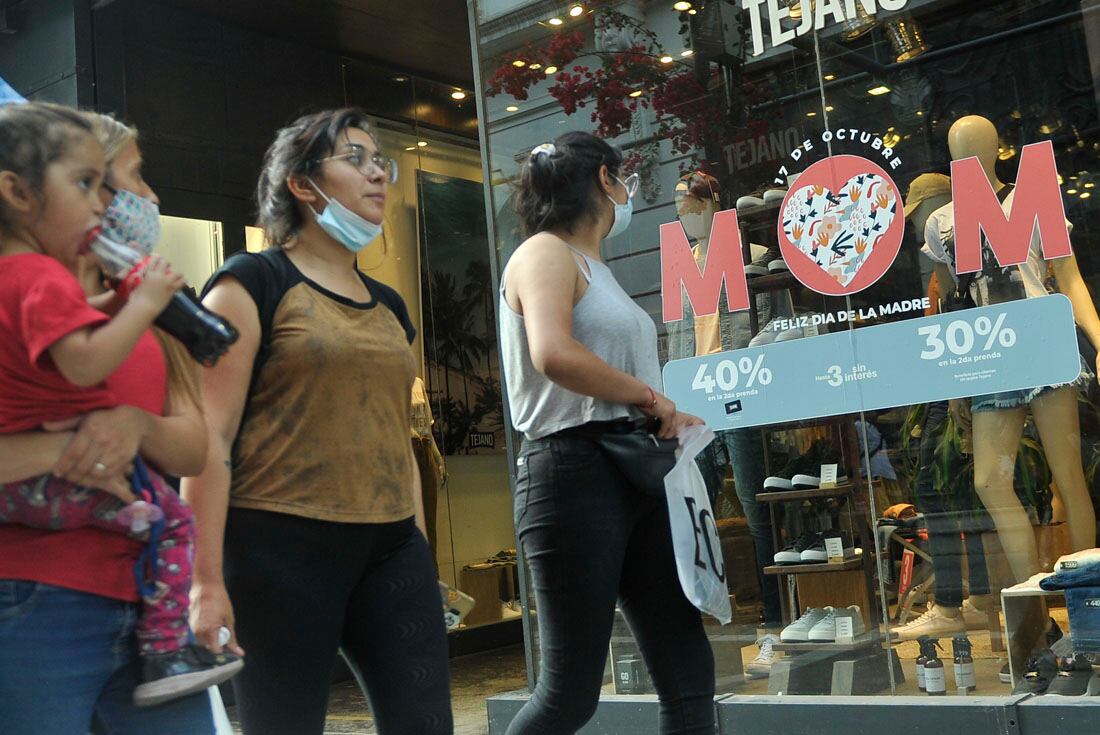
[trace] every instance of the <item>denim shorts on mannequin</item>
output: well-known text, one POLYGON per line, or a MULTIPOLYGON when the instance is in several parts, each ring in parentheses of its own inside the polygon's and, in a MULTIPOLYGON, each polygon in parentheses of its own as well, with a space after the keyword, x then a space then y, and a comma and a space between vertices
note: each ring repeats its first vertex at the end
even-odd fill
POLYGON ((1093 371, 1082 358, 1081 364, 1082 368, 1078 378, 1070 383, 1054 386, 1044 386, 1012 391, 1007 391, 972 397, 971 412, 981 412, 1013 409, 1027 406, 1040 396, 1065 386, 1084 387, 1095 377, 1093 371))

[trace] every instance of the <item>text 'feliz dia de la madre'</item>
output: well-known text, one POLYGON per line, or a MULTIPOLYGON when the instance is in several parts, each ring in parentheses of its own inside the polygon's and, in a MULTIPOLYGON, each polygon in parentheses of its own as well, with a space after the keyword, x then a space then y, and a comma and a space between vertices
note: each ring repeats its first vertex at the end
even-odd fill
POLYGON ((838 24, 857 17, 861 8, 868 16, 875 16, 880 10, 895 11, 903 9, 909 0, 817 0, 813 2, 803 0, 797 6, 803 9, 800 18, 791 18, 792 7, 784 0, 741 0, 742 8, 749 13, 754 56, 762 54, 767 48, 764 38, 765 25, 769 32, 770 48, 779 47, 814 30, 821 31, 831 24, 838 24))

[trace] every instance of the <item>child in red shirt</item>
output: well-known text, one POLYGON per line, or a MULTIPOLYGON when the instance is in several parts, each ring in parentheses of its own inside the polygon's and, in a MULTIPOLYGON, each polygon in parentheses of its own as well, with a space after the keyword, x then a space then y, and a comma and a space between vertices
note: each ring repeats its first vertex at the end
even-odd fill
MULTIPOLYGON (((103 383, 122 364, 184 282, 162 258, 151 259, 125 303, 112 318, 90 306, 76 276, 82 248, 105 210, 98 194, 105 168, 103 153, 86 120, 76 112, 52 105, 31 104, 0 107, 0 434, 61 425, 87 412, 121 405, 121 401, 103 383)), ((135 473, 165 519, 151 528, 156 562, 143 571, 152 578, 143 591, 145 606, 136 631, 144 661, 144 682, 135 689, 135 704, 152 705, 201 690, 233 676, 243 663, 233 655, 215 655, 191 643, 187 621, 194 529, 191 511, 167 485, 135 458, 135 473)), ((144 517, 131 524, 134 513, 150 511, 149 503, 123 504, 134 496, 125 488, 112 488, 110 492, 76 486, 48 475, 0 487, 0 521, 41 528, 66 529, 94 526, 145 537, 150 528, 144 517)))

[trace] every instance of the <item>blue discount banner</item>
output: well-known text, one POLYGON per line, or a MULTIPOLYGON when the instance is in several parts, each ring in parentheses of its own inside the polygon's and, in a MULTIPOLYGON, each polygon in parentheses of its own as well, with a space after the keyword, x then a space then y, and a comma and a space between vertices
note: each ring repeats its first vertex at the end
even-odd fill
POLYGON ((669 362, 663 369, 665 393, 684 411, 701 417, 715 430, 766 425, 843 414, 1071 382, 1077 378, 1081 368, 1071 304, 1065 296, 1059 294, 914 319, 669 362))

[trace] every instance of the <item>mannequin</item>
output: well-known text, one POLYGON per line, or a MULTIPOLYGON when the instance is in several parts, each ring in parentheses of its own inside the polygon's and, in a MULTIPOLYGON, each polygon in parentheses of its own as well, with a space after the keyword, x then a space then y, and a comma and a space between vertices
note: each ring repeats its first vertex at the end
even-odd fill
POLYGON ((421 489, 428 540, 433 553, 433 561, 438 559, 437 538, 437 511, 439 490, 445 477, 444 461, 433 436, 432 429, 434 422, 426 389, 423 380, 419 377, 415 377, 411 398, 411 439, 413 451, 417 461, 421 480, 421 489))
MULTIPOLYGON (((991 408, 983 396, 972 400, 976 490, 993 520, 1014 577, 1021 582, 1039 571, 1037 546, 1030 521, 1013 489, 1015 462, 1028 408, 1032 413, 1056 484, 1067 513, 1073 550, 1081 550, 1095 546, 1095 516, 1083 470, 1080 444, 1077 393, 1073 384, 997 395, 997 405, 991 408)), ((995 170, 1000 139, 992 122, 977 115, 959 119, 949 131, 949 146, 953 160, 977 156, 993 188, 997 193, 1004 187, 995 170)), ((1076 321, 1094 345, 1100 345, 1100 319, 1078 269, 1075 256, 1050 260, 1059 290, 1071 300, 1076 321)), ((941 248, 937 254, 931 254, 933 240, 939 240, 949 219, 936 222, 948 206, 931 215, 925 252, 938 261, 937 272, 942 284, 952 284, 955 270, 946 265, 954 256, 941 248)), ((1038 242, 1032 241, 1032 252, 1037 252, 1038 242)), ((1011 193, 1003 206, 1011 207, 1011 193)))

